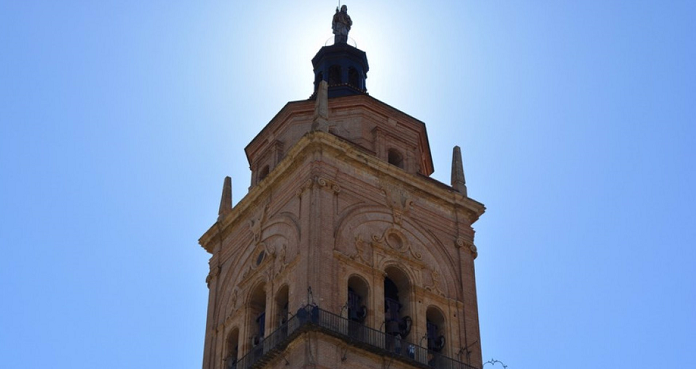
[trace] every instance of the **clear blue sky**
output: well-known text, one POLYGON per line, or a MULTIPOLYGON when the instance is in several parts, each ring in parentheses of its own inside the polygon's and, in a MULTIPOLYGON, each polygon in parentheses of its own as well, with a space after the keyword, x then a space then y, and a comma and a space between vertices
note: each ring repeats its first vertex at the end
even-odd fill
MULTIPOLYGON (((535 1, 375 1, 347 1, 354 24, 351 36, 369 57, 368 89, 371 95, 427 123, 437 179, 448 182, 452 146, 461 145, 470 196, 486 204, 488 211, 476 225, 479 256, 476 263, 483 354, 504 361, 511 368, 696 368, 696 195, 696 1, 535 1)), ((235 203, 246 194, 250 175, 243 148, 287 101, 306 99, 312 92, 311 58, 330 36, 335 1, 112 1, 2 1, 0 7, 0 368, 200 368, 207 301, 207 255, 196 240, 215 220, 224 175, 232 175, 235 203)))

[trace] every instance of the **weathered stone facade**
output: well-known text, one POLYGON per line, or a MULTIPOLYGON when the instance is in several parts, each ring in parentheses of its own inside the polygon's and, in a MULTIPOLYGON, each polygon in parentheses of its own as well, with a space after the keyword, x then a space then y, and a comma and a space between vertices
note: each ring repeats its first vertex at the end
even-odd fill
MULTIPOLYGON (((478 369, 482 366, 474 268, 476 253, 472 225, 484 211, 484 205, 466 196, 462 173, 456 188, 429 178, 433 170, 425 124, 365 94, 328 99, 329 123, 325 130, 311 130, 316 104, 311 100, 288 103, 245 149, 253 174, 249 193, 233 208, 223 203, 218 221, 201 237, 200 244, 212 255, 207 282, 210 290, 203 369, 223 369, 265 344, 275 352, 257 365, 270 368, 382 368, 411 368, 427 365, 427 360, 395 358, 385 354, 397 333, 405 346, 428 346, 436 335, 438 353, 478 369), (307 330, 272 347, 267 339, 306 305, 355 321, 373 330, 378 344, 368 347, 340 337, 345 328, 307 330), (358 313, 351 301, 365 307, 358 313)), ((223 202, 230 202, 230 193, 223 194, 223 202)))

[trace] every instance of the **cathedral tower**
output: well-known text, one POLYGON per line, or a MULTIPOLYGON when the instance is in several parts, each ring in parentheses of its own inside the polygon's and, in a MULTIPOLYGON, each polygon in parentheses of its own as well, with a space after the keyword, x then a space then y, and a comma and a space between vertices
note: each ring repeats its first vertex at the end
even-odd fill
POLYGON ((482 204, 468 197, 459 147, 454 148, 450 186, 429 177, 434 170, 424 123, 368 95, 365 83, 369 67, 365 53, 347 43, 351 22, 345 6, 333 16, 334 45, 322 47, 312 60, 315 78, 311 99, 287 103, 245 148, 252 174, 250 192, 233 208, 231 179, 225 178, 218 220, 198 241, 210 255, 209 294, 203 369, 290 368, 482 368, 474 267, 477 254, 472 225, 486 210, 482 204))

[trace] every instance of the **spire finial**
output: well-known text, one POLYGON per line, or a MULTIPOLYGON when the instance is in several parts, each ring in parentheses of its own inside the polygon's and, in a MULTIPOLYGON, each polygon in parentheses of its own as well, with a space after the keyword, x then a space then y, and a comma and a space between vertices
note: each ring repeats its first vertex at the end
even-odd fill
POLYGON ((347 13, 347 5, 342 5, 339 12, 339 7, 336 8, 336 12, 333 17, 332 26, 334 36, 335 34, 334 42, 335 44, 342 43, 347 43, 348 35, 352 25, 352 21, 350 17, 347 13))
POLYGON ((456 190, 465 196, 467 196, 467 191, 462 161, 461 150, 459 146, 455 146, 453 149, 452 165, 451 178, 451 186, 456 190))
POLYGON ((218 220, 222 219, 225 215, 232 211, 232 192, 231 177, 225 176, 224 182, 220 205, 219 210, 219 215, 218 220))

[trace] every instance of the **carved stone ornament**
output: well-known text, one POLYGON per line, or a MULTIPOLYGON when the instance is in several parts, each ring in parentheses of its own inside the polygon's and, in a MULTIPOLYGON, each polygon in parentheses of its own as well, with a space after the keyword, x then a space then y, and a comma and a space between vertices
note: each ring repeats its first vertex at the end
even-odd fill
POLYGON ((248 266, 242 276, 242 281, 244 281, 258 270, 262 268, 267 264, 269 259, 275 257, 275 252, 269 249, 269 248, 265 242, 261 242, 257 244, 250 258, 247 262, 248 266))
POLYGON ((255 244, 261 242, 261 234, 263 227, 263 223, 265 220, 266 212, 268 205, 261 205, 257 211, 251 218, 249 222, 249 227, 252 233, 254 242, 255 244))
POLYGON ((298 188, 296 192, 296 195, 298 198, 301 197, 303 192, 307 189, 311 188, 314 182, 312 179, 308 179, 305 183, 305 184, 298 188))
POLYGON ((233 313, 229 315, 228 315, 225 320, 223 324, 224 327, 227 327, 231 325, 233 321, 233 313))
POLYGON ((477 248, 472 241, 469 240, 461 237, 455 240, 455 244, 457 248, 465 248, 469 250, 472 254, 474 259, 478 256, 477 248))
POLYGON ((211 268, 211 269, 207 277, 206 278, 206 283, 209 287, 209 285, 212 279, 218 276, 221 271, 221 267, 219 266, 211 268))
POLYGON ((281 247, 279 252, 275 259, 276 259, 276 265, 277 263, 276 269, 275 276, 277 276, 283 272, 289 263, 287 262, 286 257, 287 247, 284 243, 281 247))
POLYGON ((274 272, 273 268, 267 268, 265 271, 265 276, 267 281, 268 281, 272 280, 274 276, 274 272))
POLYGON ((240 287, 235 287, 235 288, 232 295, 231 302, 231 308, 234 313, 237 309, 238 293, 240 289, 238 288, 240 287))
POLYGON ((422 260, 422 254, 419 252, 414 250, 411 245, 400 231, 394 228, 389 228, 381 235, 372 235, 372 242, 381 245, 387 244, 391 248, 402 253, 408 253, 412 257, 418 260, 422 260))
POLYGON ((365 243, 361 235, 357 235, 355 238, 355 242, 356 254, 349 256, 351 259, 362 263, 367 265, 371 264, 366 260, 364 251, 365 249, 365 243))
POLYGON ((445 293, 440 289, 441 281, 441 277, 439 273, 435 271, 430 271, 432 283, 431 285, 425 286, 425 289, 432 292, 440 295, 441 296, 446 297, 445 293))
POLYGON ((229 313, 228 313, 224 323, 222 323, 226 326, 229 326, 231 324, 232 318, 238 310, 239 308, 237 305, 240 288, 236 286, 233 291, 230 300, 229 309, 229 313))
POLYGON ((314 179, 317 184, 322 187, 326 187, 330 189, 335 193, 337 194, 341 192, 341 187, 337 184, 334 182, 322 177, 318 176, 317 175, 314 179))
POLYGON ((393 224, 397 225, 401 225, 403 216, 409 212, 413 203, 411 196, 407 191, 392 185, 382 185, 382 192, 386 197, 387 205, 392 210, 393 220, 393 224))

